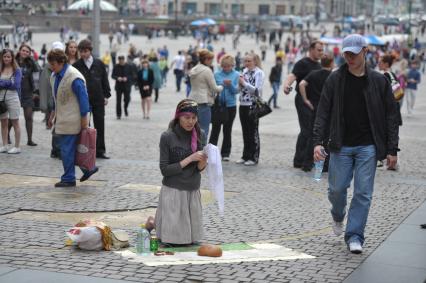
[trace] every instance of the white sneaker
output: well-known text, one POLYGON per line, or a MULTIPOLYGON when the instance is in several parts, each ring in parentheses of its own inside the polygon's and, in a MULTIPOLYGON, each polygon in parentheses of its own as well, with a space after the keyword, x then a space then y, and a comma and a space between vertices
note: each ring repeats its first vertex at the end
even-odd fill
POLYGON ((244 164, 246 161, 247 160, 241 159, 240 159, 235 162, 238 164, 244 164))
POLYGON ((228 157, 223 157, 222 160, 223 161, 229 162, 230 160, 230 158, 228 157))
POLYGON ((342 222, 338 222, 333 220, 332 227, 333 231, 336 236, 340 236, 343 232, 343 220, 342 222))
POLYGON ((0 153, 7 153, 8 151, 8 146, 6 145, 1 147, 0 148, 0 153))
POLYGON ((243 163, 245 164, 243 165, 248 166, 253 166, 257 164, 253 161, 251 160, 249 160, 247 161, 243 163))
POLYGON ((20 148, 14 147, 7 151, 8 154, 19 154, 21 152, 20 148))
POLYGON ((359 241, 350 241, 348 245, 349 249, 350 252, 355 254, 359 254, 362 253, 362 247, 359 241))

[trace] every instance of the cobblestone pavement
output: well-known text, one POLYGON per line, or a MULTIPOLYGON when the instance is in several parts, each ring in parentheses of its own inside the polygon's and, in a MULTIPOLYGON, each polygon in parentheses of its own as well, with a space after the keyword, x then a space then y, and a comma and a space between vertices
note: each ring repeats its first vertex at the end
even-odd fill
MULTIPOLYGON (((92 182, 71 190, 55 189, 53 185, 62 173, 61 161, 49 158, 51 133, 45 129, 40 112, 35 115, 35 140, 39 145, 33 148, 23 145, 21 155, 0 155, 0 265, 93 276, 141 282, 341 282, 415 209, 426 200, 426 158, 423 147, 426 140, 426 98, 422 95, 426 89, 425 84, 421 85, 414 115, 408 118, 403 110, 404 123, 400 136, 400 170, 393 173, 380 168, 377 173, 374 198, 366 231, 365 251, 361 256, 348 253, 342 238, 333 236, 330 227, 329 205, 326 194, 326 180, 316 183, 312 179, 312 175, 291 167, 298 127, 293 95, 286 97, 280 94, 279 101, 280 108, 260 121, 261 150, 260 164, 255 167, 243 167, 232 162, 224 163, 225 191, 237 192, 226 198, 224 218, 218 217, 216 206, 212 203, 204 205, 205 242, 214 243, 247 242, 262 242, 275 243, 314 256, 316 259, 240 263, 236 264, 187 265, 164 267, 150 267, 130 262, 111 252, 85 252, 64 247, 65 231, 70 228, 67 222, 60 219, 46 221, 17 216, 17 211, 50 212, 89 212, 139 210, 156 206, 158 193, 136 189, 137 184, 161 186, 161 177, 158 166, 158 145, 161 132, 165 130, 177 103, 184 95, 174 93, 174 79, 170 73, 167 87, 161 90, 159 103, 154 104, 150 120, 142 120, 139 94, 133 90, 129 118, 115 120, 115 92, 107 108, 106 121, 106 145, 110 160, 97 160, 101 170, 94 176, 92 182)), ((133 38, 133 42, 147 51, 151 47, 168 45, 172 54, 193 41, 184 38, 176 42, 165 39, 149 42, 142 38, 133 38)), ((233 133, 232 161, 238 159, 242 151, 241 126, 237 117, 233 133)), ((54 41, 56 35, 36 35, 36 47, 43 41, 54 41)), ((242 51, 255 48, 254 40, 243 37, 242 51)), ((272 51, 270 51, 264 68, 268 74, 272 63, 272 51)), ((133 243, 136 229, 124 227, 130 233, 133 243)), ((23 144, 26 143, 24 124, 21 119, 23 144)), ((230 46, 229 42, 220 42, 216 48, 230 46)), ((268 83, 264 94, 267 98, 271 92, 268 83)), ((207 188, 205 175, 201 187, 207 188)))

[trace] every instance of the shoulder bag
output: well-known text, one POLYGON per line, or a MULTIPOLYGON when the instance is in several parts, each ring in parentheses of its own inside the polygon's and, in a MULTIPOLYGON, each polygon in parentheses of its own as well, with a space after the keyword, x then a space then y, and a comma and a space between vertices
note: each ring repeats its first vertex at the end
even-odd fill
POLYGON ((229 118, 228 110, 226 106, 226 102, 222 103, 219 98, 223 96, 219 95, 217 95, 215 99, 215 102, 212 107, 212 123, 219 124, 223 124, 227 122, 229 118))
POLYGON ((260 98, 258 94, 258 90, 256 89, 253 99, 254 99, 253 104, 250 108, 249 113, 249 117, 252 119, 258 119, 263 117, 267 115, 272 112, 272 110, 268 103, 261 98, 260 98))
POLYGON ((8 110, 8 109, 5 98, 6 97, 7 89, 5 89, 4 96, 3 95, 3 99, 4 100, 0 101, 0 114, 3 114, 7 112, 8 110))

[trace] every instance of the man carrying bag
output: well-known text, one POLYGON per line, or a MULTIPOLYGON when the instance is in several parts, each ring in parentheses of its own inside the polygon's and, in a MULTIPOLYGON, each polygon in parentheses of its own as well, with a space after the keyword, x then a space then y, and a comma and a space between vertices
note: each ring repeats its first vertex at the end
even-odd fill
MULTIPOLYGON (((54 74, 51 78, 51 82, 55 104, 55 109, 51 114, 47 125, 51 128, 54 122, 55 128, 55 133, 59 136, 62 161, 64 169, 64 173, 61 177, 61 181, 55 184, 55 187, 76 187, 75 168, 75 158, 77 150, 77 139, 82 129, 87 129, 89 121, 87 115, 90 110, 88 96, 85 84, 85 79, 79 71, 67 63, 67 58, 63 50, 59 49, 52 49, 48 54, 47 59, 54 74)), ((90 169, 81 167, 83 175, 79 181, 84 181, 99 170, 96 166, 90 169)))

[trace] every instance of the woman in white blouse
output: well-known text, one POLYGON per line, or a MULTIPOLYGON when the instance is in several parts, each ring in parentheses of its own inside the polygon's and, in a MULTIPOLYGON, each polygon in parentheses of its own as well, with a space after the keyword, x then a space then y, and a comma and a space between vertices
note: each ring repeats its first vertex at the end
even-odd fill
POLYGON ((257 164, 258 162, 260 150, 260 143, 258 127, 259 125, 259 119, 250 117, 249 113, 254 101, 255 96, 262 96, 263 85, 265 76, 264 73, 260 67, 260 60, 256 54, 250 53, 244 57, 244 65, 245 67, 239 81, 241 90, 240 95, 240 101, 239 114, 242 127, 243 139, 244 144, 242 158, 236 162, 239 164, 243 164, 247 166, 252 166, 257 164))

